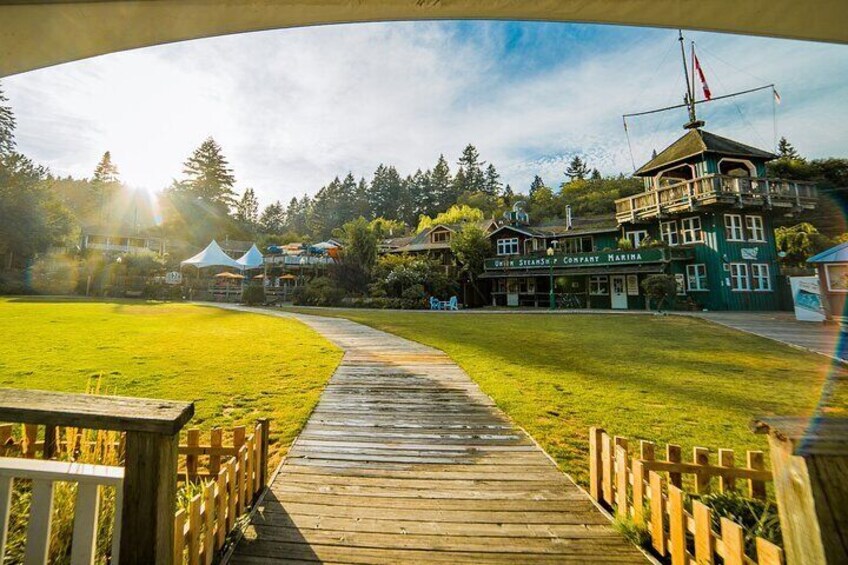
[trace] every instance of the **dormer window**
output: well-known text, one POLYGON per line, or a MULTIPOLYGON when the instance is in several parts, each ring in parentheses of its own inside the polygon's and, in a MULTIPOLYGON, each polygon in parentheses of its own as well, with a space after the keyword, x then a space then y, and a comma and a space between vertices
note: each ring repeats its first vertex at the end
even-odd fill
POLYGON ((445 230, 436 231, 431 233, 431 243, 448 243, 450 240, 450 232, 445 230))
POLYGON ((515 238, 505 238, 497 240, 497 256, 513 255, 517 255, 519 252, 519 241, 517 237, 515 238))

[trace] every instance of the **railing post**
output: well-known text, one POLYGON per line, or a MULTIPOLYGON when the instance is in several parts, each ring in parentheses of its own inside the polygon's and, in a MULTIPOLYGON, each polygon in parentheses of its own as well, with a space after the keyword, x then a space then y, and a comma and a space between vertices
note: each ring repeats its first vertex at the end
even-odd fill
POLYGON ((178 433, 172 435, 147 432, 128 432, 126 443, 126 466, 123 491, 122 530, 126 534, 122 536, 120 550, 121 564, 157 564, 170 565, 173 559, 174 515, 176 508, 178 433))
MULTIPOLYGON (((815 565, 829 563, 848 563, 848 537, 844 534, 848 528, 848 443, 848 418, 812 418, 774 417, 755 422, 754 427, 757 433, 768 433, 773 475, 787 565, 815 565)), ((762 544, 763 553, 773 552, 769 546, 762 544)), ((758 557, 762 549, 758 543, 758 557)))
POLYGON ((270 434, 270 420, 267 418, 261 418, 259 422, 261 429, 261 439, 260 462, 258 471, 260 476, 259 481, 260 481, 259 488, 261 490, 267 485, 268 479, 269 436, 270 434))

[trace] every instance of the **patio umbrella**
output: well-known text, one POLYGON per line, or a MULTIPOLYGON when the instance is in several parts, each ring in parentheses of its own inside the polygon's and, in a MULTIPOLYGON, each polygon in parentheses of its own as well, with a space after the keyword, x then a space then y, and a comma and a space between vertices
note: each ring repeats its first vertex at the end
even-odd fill
POLYGON ((263 274, 258 274, 251 278, 256 279, 261 279, 265 278, 265 275, 263 274))
POLYGON ((214 275, 214 277, 219 278, 240 279, 244 279, 243 275, 227 272, 224 272, 214 275))
POLYGON ((287 274, 280 276, 279 279, 284 280, 295 280, 298 278, 295 276, 290 274, 287 274))

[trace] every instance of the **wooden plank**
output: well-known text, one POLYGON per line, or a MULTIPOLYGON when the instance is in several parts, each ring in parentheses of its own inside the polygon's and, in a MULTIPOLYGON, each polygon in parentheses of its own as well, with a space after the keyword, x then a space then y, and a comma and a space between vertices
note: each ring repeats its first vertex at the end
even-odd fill
POLYGON ((219 470, 216 482, 216 509, 215 532, 215 544, 217 549, 223 547, 225 538, 228 533, 227 521, 226 517, 228 505, 227 476, 227 468, 225 467, 219 470))
POLYGON ((49 459, 53 458, 57 450, 57 427, 52 425, 46 425, 44 433, 44 441, 42 449, 42 457, 45 459, 49 459))
MULTIPOLYGON (((682 451, 680 445, 668 444, 666 448, 666 460, 671 463, 680 463, 682 460, 682 451)), ((682 486, 682 480, 681 473, 677 472, 669 472, 669 484, 680 489, 682 486)))
POLYGON ((777 545, 757 536, 756 541, 757 561, 758 565, 783 565, 784 561, 783 552, 777 545))
POLYGON ((78 565, 90 565, 94 563, 96 555, 100 497, 100 486, 96 484, 89 484, 83 483, 78 485, 74 513, 71 553, 71 563, 78 565))
POLYGON ((246 443, 246 458, 245 474, 246 504, 251 505, 256 491, 255 490, 254 470, 255 462, 255 456, 256 452, 255 447, 255 435, 251 434, 246 443))
MULTIPOLYGON (((734 467, 734 454, 733 450, 727 449, 718 449, 718 460, 719 466, 731 469, 734 467)), ((735 477, 730 477, 720 476, 719 481, 719 488, 720 492, 735 491, 735 477)))
POLYGON ((652 546, 657 553, 663 558, 666 554, 667 547, 666 538, 666 534, 664 523, 666 513, 665 510, 664 479, 657 473, 652 470, 649 474, 649 480, 651 491, 650 505, 651 511, 651 520, 650 529, 652 546))
POLYGON ((203 561, 204 565, 211 565, 214 555, 216 549, 215 542, 214 520, 216 511, 214 495, 214 483, 208 482, 204 484, 203 493, 203 522, 204 526, 203 543, 203 561))
POLYGON ((188 522, 187 549, 188 565, 200 565, 200 560, 201 548, 200 544, 201 522, 201 495, 196 495, 189 501, 188 522))
MULTIPOLYGON (((747 451, 747 467, 756 470, 761 470, 765 469, 764 455, 762 451, 747 451)), ((752 480, 748 480, 748 495, 753 498, 766 499, 766 490, 764 481, 752 480)))
POLYGON ((626 518, 629 516, 627 499, 628 489, 628 456, 626 439, 616 437, 615 450, 615 483, 616 515, 620 518, 626 518))
POLYGON ((228 492, 227 501, 228 507, 226 525, 226 529, 228 532, 234 527, 238 509, 238 497, 237 480, 236 459, 234 458, 227 462, 226 466, 227 474, 227 488, 228 492))
MULTIPOLYGON (((709 493, 710 489, 710 475, 699 469, 695 474, 695 481, 694 490, 696 494, 702 494, 709 493)), ((693 447, 693 464, 699 467, 705 468, 709 466, 709 449, 702 447, 693 447)))
MULTIPOLYGON (((186 471, 189 477, 190 478, 196 476, 198 469, 198 464, 197 455, 190 454, 186 456, 186 471)), ((199 428, 192 428, 187 430, 187 447, 190 449, 197 446, 199 444, 200 434, 199 428)))
POLYGON ((54 484, 52 480, 45 480, 39 479, 32 482, 31 507, 27 530, 24 562, 29 565, 48 564, 51 527, 52 523, 54 484))
POLYGON ((669 530, 670 552, 672 565, 687 565, 686 536, 686 525, 684 513, 683 498, 683 491, 677 487, 670 484, 668 488, 669 530))
POLYGON ((175 565, 180 565, 184 564, 186 515, 185 510, 181 509, 176 512, 174 522, 175 524, 174 529, 173 550, 172 563, 175 565))
POLYGON ((176 487, 178 435, 168 436, 154 433, 138 432, 127 432, 126 437, 126 458, 123 491, 122 530, 127 534, 121 537, 120 553, 122 562, 131 564, 170 563, 173 557, 171 545, 174 535, 174 515, 176 504, 176 487))
POLYGON ((729 519, 723 517, 720 519, 721 527, 721 535, 724 549, 723 560, 725 565, 745 565, 745 549, 744 532, 741 526, 729 519))
POLYGON ((268 481, 269 450, 270 446, 270 419, 266 418, 259 419, 261 440, 260 449, 260 460, 258 482, 258 490, 266 486, 268 481))
POLYGON ((121 431, 147 432, 165 434, 176 434, 194 414, 194 403, 178 402, 157 399, 131 398, 111 396, 63 393, 37 390, 0 388, 0 412, 7 421, 35 424, 121 431))
POLYGON ((11 498, 13 483, 13 479, 11 476, 5 477, 0 476, 0 563, 4 563, 5 551, 8 534, 8 530, 10 522, 11 498))
POLYGON ((633 520, 636 525, 643 526, 645 522, 645 491, 647 478, 642 461, 639 459, 634 459, 632 463, 632 478, 633 482, 632 486, 633 500, 633 520))
POLYGON ((23 427, 22 450, 23 457, 28 458, 34 458, 36 453, 36 447, 38 432, 38 426, 34 424, 24 424, 23 427))
POLYGON ((694 536, 695 546, 695 559, 699 565, 710 565, 714 563, 714 541, 712 532, 711 515, 710 508, 697 500, 693 502, 693 516, 695 524, 695 532, 694 536))
MULTIPOLYGON (((222 445, 222 429, 219 427, 215 427, 210 432, 210 447, 215 448, 220 448, 222 445)), ((209 462, 209 473, 214 476, 218 475, 220 469, 221 455, 210 455, 209 462)))
POLYGON ((613 505, 614 483, 614 462, 613 439, 605 433, 602 433, 602 480, 603 478, 602 489, 603 501, 610 505, 613 505))

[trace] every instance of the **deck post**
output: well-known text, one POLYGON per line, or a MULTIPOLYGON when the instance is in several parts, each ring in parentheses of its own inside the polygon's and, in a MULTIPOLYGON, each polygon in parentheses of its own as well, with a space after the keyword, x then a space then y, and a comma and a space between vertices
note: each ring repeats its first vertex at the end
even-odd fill
POLYGON ((176 508, 178 434, 171 435, 147 432, 128 432, 126 444, 126 465, 123 489, 122 530, 126 534, 121 537, 120 564, 154 564, 171 565, 173 560, 174 516, 176 508))
POLYGON ((787 565, 814 565, 830 563, 848 563, 848 471, 848 418, 812 418, 772 417, 754 422, 755 433, 768 433, 775 488, 787 565))

